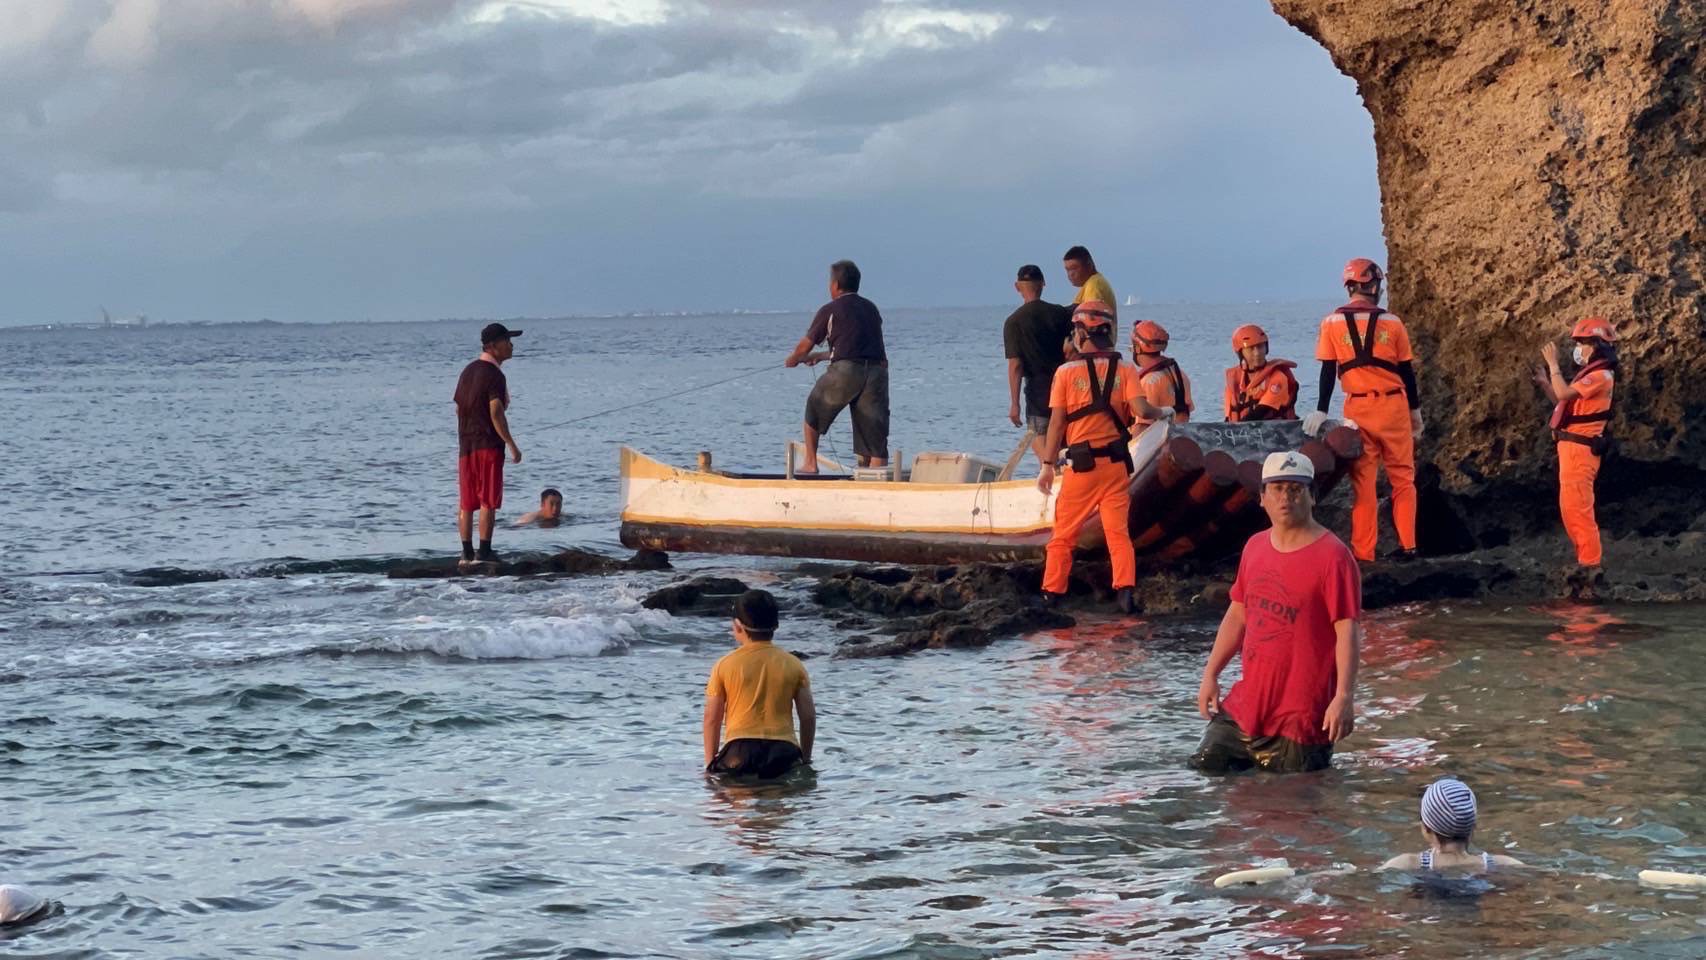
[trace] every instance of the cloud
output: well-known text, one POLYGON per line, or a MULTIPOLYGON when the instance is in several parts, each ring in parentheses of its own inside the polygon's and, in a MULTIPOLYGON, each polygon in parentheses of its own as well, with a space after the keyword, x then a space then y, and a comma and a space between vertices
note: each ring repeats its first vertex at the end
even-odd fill
POLYGON ((691 207, 748 213, 834 203, 914 220, 923 198, 942 211, 1035 191, 1098 190, 1110 212, 1160 188, 1151 178, 1233 167, 1241 153, 1288 155, 1288 163, 1254 175, 1238 167, 1246 195, 1286 176, 1341 175, 1328 165, 1266 145, 1324 126, 1310 111, 1327 96, 1351 96, 1324 56, 1256 0, 1231 0, 1237 15, 1217 13, 1211 30, 1191 0, 1092 0, 1042 16, 1022 0, 32 0, 0 3, 0 225, 15 246, 79 246, 105 222, 145 225, 164 239, 148 245, 164 258, 279 229, 351 234, 407 219, 416 235, 465 230, 467 222, 562 223, 597 232, 602 218, 691 207), (1298 55, 1313 57, 1319 88, 1293 82, 1298 55))

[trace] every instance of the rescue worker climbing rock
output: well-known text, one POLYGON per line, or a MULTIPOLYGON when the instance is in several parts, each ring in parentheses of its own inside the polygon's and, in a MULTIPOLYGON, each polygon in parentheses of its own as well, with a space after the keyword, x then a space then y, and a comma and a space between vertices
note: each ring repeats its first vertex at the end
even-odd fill
POLYGON ((1055 465, 1064 444, 1069 464, 1055 501, 1053 534, 1047 547, 1043 587, 1044 603, 1053 604, 1066 592, 1077 537, 1093 511, 1099 511, 1112 567, 1112 582, 1121 612, 1134 612, 1135 560, 1129 530, 1129 481, 1133 466, 1130 453, 1131 424, 1140 417, 1154 422, 1175 414, 1171 407, 1153 405, 1139 394, 1137 368, 1114 351, 1113 310, 1100 300, 1080 303, 1073 314, 1073 345, 1080 358, 1062 364, 1054 374, 1050 394, 1050 419, 1038 488, 1046 495, 1054 489, 1055 465))
POLYGON ((1239 363, 1225 370, 1224 416, 1228 422, 1297 419, 1295 406, 1299 385, 1291 372, 1297 364, 1287 360, 1270 360, 1267 355, 1269 344, 1265 331, 1259 325, 1245 324, 1232 334, 1232 346, 1239 363))
POLYGON ((1415 486, 1414 443, 1424 432, 1411 346, 1403 320, 1378 306, 1385 278, 1378 263, 1360 257, 1347 262, 1342 277, 1350 301, 1322 320, 1316 354, 1321 363, 1318 408, 1304 419, 1303 432, 1311 437, 1318 434, 1326 418, 1336 378, 1346 391, 1344 417, 1359 428, 1364 453, 1349 468, 1352 491, 1351 546, 1356 559, 1365 562, 1375 560, 1378 504, 1376 493, 1376 470, 1383 463, 1392 489, 1392 513, 1400 548, 1391 559, 1406 560, 1416 556, 1417 496, 1415 486))
MULTIPOLYGON (((1189 378, 1176 361, 1163 355, 1169 343, 1169 334, 1159 323, 1145 319, 1134 326, 1132 336, 1134 362, 1138 369, 1138 391, 1149 403, 1157 407, 1170 407, 1174 410, 1173 419, 1180 423, 1187 422, 1194 406, 1189 378)), ((1142 433, 1153 421, 1140 416, 1135 433, 1142 433)))
POLYGON ((1588 317, 1573 327, 1575 375, 1567 381, 1561 375, 1556 344, 1549 342, 1540 348, 1545 368, 1536 370, 1536 380, 1555 407, 1549 422, 1559 458, 1559 508, 1563 524, 1576 552, 1576 566, 1567 577, 1573 599, 1596 600, 1603 585, 1601 538, 1595 514, 1595 483, 1600 465, 1611 441, 1606 428, 1611 417, 1617 338, 1614 327, 1604 318, 1588 317))

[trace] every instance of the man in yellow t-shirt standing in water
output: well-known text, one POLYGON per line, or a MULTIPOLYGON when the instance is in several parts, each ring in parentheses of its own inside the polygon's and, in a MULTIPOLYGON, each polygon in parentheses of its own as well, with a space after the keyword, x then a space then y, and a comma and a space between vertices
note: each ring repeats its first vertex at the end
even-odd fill
POLYGON ((1076 245, 1065 252, 1063 263, 1068 281, 1078 288, 1073 304, 1077 305, 1089 302, 1098 302, 1114 313, 1114 317, 1117 322, 1117 301, 1111 284, 1098 270, 1090 253, 1084 246, 1076 245))
POLYGON ((715 664, 707 684, 702 729, 706 772, 753 775, 766 779, 782 776, 799 763, 810 764, 815 736, 816 714, 808 674, 798 658, 772 644, 780 620, 776 600, 765 590, 748 590, 735 601, 732 631, 738 647, 715 664), (796 738, 793 713, 798 710, 799 732, 796 738))

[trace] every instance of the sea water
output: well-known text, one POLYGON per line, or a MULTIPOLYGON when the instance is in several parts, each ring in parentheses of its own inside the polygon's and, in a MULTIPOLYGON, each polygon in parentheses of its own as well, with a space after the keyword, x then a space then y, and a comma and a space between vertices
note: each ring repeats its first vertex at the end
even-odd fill
MULTIPOLYGON (((820 563, 677 556, 675 571, 555 580, 388 580, 389 566, 455 550, 453 380, 478 347, 473 322, 0 332, 0 391, 10 412, 0 486, 13 522, 0 565, 0 882, 27 884, 64 905, 46 921, 0 934, 0 953, 39 956, 705 957, 1292 956, 1696 957, 1706 953, 1706 900, 1635 886, 1638 868, 1706 871, 1697 710, 1705 684, 1698 609, 1423 605, 1373 615, 1359 694, 1361 721, 1330 772, 1205 779, 1182 766, 1202 727, 1193 703, 1215 616, 1085 621, 1078 627, 890 661, 834 661, 842 634, 808 599, 820 563), (700 775, 699 712, 708 667, 731 644, 723 621, 672 617, 639 605, 648 591, 690 573, 727 573, 776 591, 788 607, 779 643, 806 656, 821 714, 815 772, 763 787, 709 783, 700 775), (1362 871, 1245 890, 1214 890, 1218 872, 1283 861, 1308 873, 1416 849, 1419 790, 1447 772, 1471 783, 1483 805, 1479 844, 1544 868, 1448 889, 1362 871)), ((500 528, 500 552, 578 546, 616 554, 616 453, 623 443, 684 465, 705 449, 724 467, 777 470, 815 371, 779 369, 806 315, 528 320, 508 372, 523 464, 509 466, 505 517, 530 509, 543 485, 563 490, 569 522, 556 530, 500 528), (653 404, 644 401, 749 371, 754 375, 653 404)), ((895 447, 1004 456, 1020 438, 1008 421, 999 309, 889 312, 895 447)), ((1206 416, 1215 416, 1231 328, 1251 320, 1268 326, 1276 355, 1307 360, 1323 304, 1122 307, 1124 329, 1140 310, 1168 325, 1206 416)), ((845 420, 825 452, 851 455, 845 420)))

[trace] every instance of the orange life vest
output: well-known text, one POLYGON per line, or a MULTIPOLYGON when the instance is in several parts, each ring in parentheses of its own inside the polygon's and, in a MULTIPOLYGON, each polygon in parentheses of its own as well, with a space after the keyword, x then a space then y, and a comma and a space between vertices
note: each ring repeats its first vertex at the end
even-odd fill
POLYGON ((1174 409, 1176 414, 1189 415, 1191 407, 1187 399, 1183 375, 1182 371, 1174 359, 1163 357, 1162 358, 1139 369, 1139 379, 1146 377, 1151 373, 1162 372, 1168 375, 1172 383, 1174 403, 1170 404, 1174 409))
MULTIPOLYGON (((1597 435, 1572 432, 1568 429, 1578 424, 1593 423, 1605 423, 1612 418, 1612 397, 1608 395, 1592 405, 1598 409, 1582 410, 1584 397, 1578 396, 1557 403, 1548 422, 1555 439, 1583 444, 1592 447, 1604 447, 1604 426, 1597 435)), ((1616 369, 1614 361, 1596 360, 1584 366, 1572 377, 1571 384, 1577 384, 1598 371, 1616 369)))
POLYGON ((1225 403, 1228 422, 1241 422, 1254 419, 1296 419, 1295 404, 1298 393, 1298 384, 1291 371, 1297 364, 1284 360, 1270 360, 1261 369, 1254 372, 1247 371, 1242 363, 1225 370, 1225 403), (1270 383, 1276 376, 1283 377, 1284 403, 1280 407, 1265 406, 1274 413, 1264 416, 1252 416, 1265 408, 1261 401, 1270 388, 1270 383))

